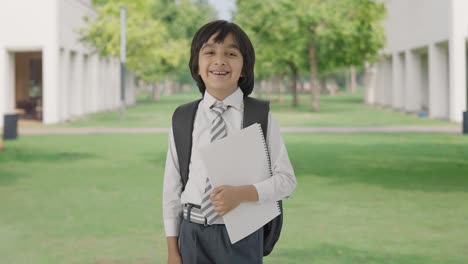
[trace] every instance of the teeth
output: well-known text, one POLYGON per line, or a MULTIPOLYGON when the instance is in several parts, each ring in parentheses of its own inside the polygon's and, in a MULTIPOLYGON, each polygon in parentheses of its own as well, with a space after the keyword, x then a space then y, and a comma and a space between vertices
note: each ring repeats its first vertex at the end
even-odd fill
POLYGON ((228 73, 226 72, 225 72, 213 71, 214 74, 219 75, 224 75, 228 73))

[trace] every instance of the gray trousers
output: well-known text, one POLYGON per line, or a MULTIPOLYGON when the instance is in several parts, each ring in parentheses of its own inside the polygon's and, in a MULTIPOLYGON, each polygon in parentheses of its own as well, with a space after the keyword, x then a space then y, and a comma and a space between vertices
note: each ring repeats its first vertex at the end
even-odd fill
POLYGON ((200 224, 192 223, 184 219, 183 220, 180 227, 179 238, 179 248, 182 258, 184 264, 248 264, 259 264, 263 263, 263 227, 250 235, 234 244, 230 242, 225 225, 215 225, 205 226, 200 224))

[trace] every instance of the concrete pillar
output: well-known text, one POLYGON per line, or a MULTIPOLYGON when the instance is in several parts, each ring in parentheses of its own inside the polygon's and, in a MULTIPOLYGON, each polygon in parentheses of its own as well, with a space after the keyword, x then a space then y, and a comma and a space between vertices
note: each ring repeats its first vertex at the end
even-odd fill
POLYGON ((105 74, 103 70, 103 58, 99 57, 97 59, 97 70, 98 74, 97 79, 97 111, 102 111, 104 108, 104 103, 103 92, 104 88, 102 80, 103 80, 103 74, 105 74))
POLYGON ((383 78, 384 76, 383 90, 382 97, 383 105, 386 106, 390 106, 392 105, 393 83, 393 79, 392 58, 386 56, 384 59, 384 73, 383 78))
POLYGON ((449 119, 448 110, 449 83, 448 81, 448 51, 446 46, 444 45, 431 44, 429 47, 429 117, 433 118, 442 119, 449 119))
POLYGON ((65 49, 61 49, 60 54, 60 70, 59 68, 60 76, 60 86, 59 101, 60 99, 59 106, 59 117, 60 121, 64 121, 70 118, 70 103, 69 99, 70 85, 69 81, 70 79, 70 51, 65 49))
POLYGON ((78 52, 76 53, 75 62, 74 73, 76 77, 74 80, 75 94, 74 92, 75 98, 73 98, 73 99, 75 103, 75 115, 79 116, 83 115, 83 74, 83 54, 78 52))
POLYGON ((56 123, 60 121, 59 112, 59 57, 60 53, 59 48, 56 42, 51 42, 50 45, 45 46, 43 53, 43 119, 43 123, 48 124, 56 123))
POLYGON ((99 102, 100 107, 99 111, 107 110, 107 106, 106 89, 105 81, 106 75, 105 60, 104 58, 100 58, 100 62, 99 65, 100 69, 99 70, 100 74, 99 79, 99 85, 98 92, 99 90, 99 95, 98 99, 100 103, 99 102))
POLYGON ((82 54, 83 58, 82 71, 83 75, 82 88, 82 114, 86 114, 90 112, 89 108, 90 102, 89 93, 90 95, 89 88, 89 60, 87 54, 82 54))
POLYGON ((108 58, 104 58, 102 62, 103 72, 104 73, 102 76, 103 95, 100 100, 104 100, 104 109, 107 111, 111 109, 111 102, 112 98, 110 97, 111 95, 109 91, 109 86, 108 82, 109 78, 109 67, 108 58))
POLYGON ((381 58, 381 59, 377 64, 377 71, 376 86, 375 99, 375 103, 378 105, 384 105, 383 94, 385 83, 385 76, 384 78, 385 72, 385 68, 383 58, 381 58))
POLYGON ((76 74, 77 62, 77 53, 73 51, 70 51, 70 61, 68 85, 69 90, 68 97, 68 102, 69 108, 70 118, 76 117, 78 113, 77 108, 77 88, 78 90, 76 79, 79 78, 76 74))
POLYGON ((0 127, 3 127, 4 114, 13 113, 15 110, 15 55, 13 52, 8 52, 7 50, 0 47, 0 127))
POLYGON ((465 38, 466 32, 466 25, 465 20, 466 14, 466 10, 468 10, 468 1, 464 0, 451 0, 450 16, 449 49, 449 81, 450 85, 449 100, 449 116, 451 121, 461 122, 463 118, 462 114, 467 108, 467 79, 466 74, 467 69, 466 62, 466 42, 465 38))
POLYGON ((7 62, 8 64, 7 57, 8 57, 6 49, 0 46, 0 127, 3 127, 4 115, 5 111, 6 111, 5 107, 6 103, 6 91, 8 86, 8 82, 7 77, 8 76, 7 69, 11 67, 7 67, 7 62))
POLYGON ((96 112, 99 110, 98 99, 99 77, 99 56, 96 54, 92 54, 94 55, 90 55, 89 69, 90 71, 90 94, 91 100, 90 98, 91 106, 91 112, 96 112))
POLYGON ((405 52, 406 65, 405 69, 406 71, 405 78, 406 76, 405 93, 405 101, 404 110, 408 112, 419 112, 421 104, 421 83, 420 85, 421 76, 419 66, 420 68, 420 59, 418 54, 413 51, 409 50, 405 52))
POLYGON ((424 111, 427 113, 429 109, 429 72, 428 59, 428 55, 429 54, 425 53, 420 55, 420 77, 421 101, 420 110, 424 111))
POLYGON ((121 99, 120 77, 119 60, 117 59, 113 59, 112 62, 112 74, 113 78, 112 81, 112 85, 114 93, 114 108, 118 108, 120 106, 121 102, 120 97, 121 99))
POLYGON ((392 67, 393 73, 392 103, 392 107, 396 109, 403 109, 404 103, 405 78, 405 73, 404 68, 405 64, 404 59, 404 55, 401 53, 393 53, 392 57, 393 61, 392 67))

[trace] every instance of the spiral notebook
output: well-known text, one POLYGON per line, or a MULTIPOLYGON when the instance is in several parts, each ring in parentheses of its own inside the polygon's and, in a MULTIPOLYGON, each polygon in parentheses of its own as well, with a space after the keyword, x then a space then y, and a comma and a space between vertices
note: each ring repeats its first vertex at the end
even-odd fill
MULTIPOLYGON (((224 138, 200 148, 199 152, 204 163, 208 177, 214 187, 222 185, 230 185, 235 186, 255 184, 268 178, 272 175, 267 146, 264 139, 260 124, 256 123, 250 126, 224 138)), ((223 217, 231 243, 233 244, 256 231, 281 213, 277 202, 250 202, 241 204, 223 217)))

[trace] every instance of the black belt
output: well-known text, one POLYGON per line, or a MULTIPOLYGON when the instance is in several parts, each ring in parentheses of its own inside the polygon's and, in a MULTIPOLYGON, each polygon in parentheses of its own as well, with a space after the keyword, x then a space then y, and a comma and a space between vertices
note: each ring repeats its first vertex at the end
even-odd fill
POLYGON ((188 203, 183 205, 183 218, 191 222, 204 225, 207 226, 207 220, 201 212, 201 206, 188 203))

